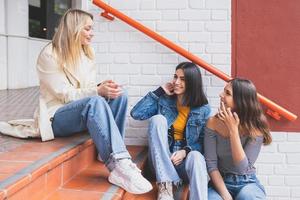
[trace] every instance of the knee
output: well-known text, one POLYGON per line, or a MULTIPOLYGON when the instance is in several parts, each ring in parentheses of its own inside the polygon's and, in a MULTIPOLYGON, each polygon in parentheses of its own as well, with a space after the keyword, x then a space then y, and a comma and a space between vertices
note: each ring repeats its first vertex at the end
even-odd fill
POLYGON ((202 169, 206 169, 206 165, 204 157, 200 152, 196 151, 191 151, 187 156, 186 161, 187 165, 185 166, 188 168, 191 166, 193 166, 199 169, 199 168, 202 169))
POLYGON ((238 200, 254 200, 256 199, 256 195, 251 192, 247 191, 249 192, 246 192, 242 190, 238 193, 238 194, 236 198, 238 200))
POLYGON ((127 108, 128 98, 127 93, 122 93, 121 95, 114 99, 111 99, 110 102, 114 102, 112 104, 118 107, 125 108, 127 108))
POLYGON ((162 115, 158 114, 159 115, 155 115, 150 118, 149 123, 149 124, 151 127, 156 126, 167 126, 167 122, 166 118, 162 115))
POLYGON ((148 134, 149 132, 150 139, 152 138, 163 137, 167 136, 168 132, 167 120, 166 119, 163 115, 154 115, 154 116, 150 118, 149 123, 148 134))
POLYGON ((263 189, 258 186, 257 184, 253 183, 252 184, 248 184, 242 188, 240 192, 238 194, 236 198, 238 200, 249 200, 262 199, 266 199, 265 193, 263 189))
POLYGON ((208 199, 211 200, 222 200, 222 198, 217 191, 210 187, 208 189, 208 199))
POLYGON ((118 100, 122 102, 127 102, 128 100, 128 95, 126 91, 122 92, 122 94, 115 100, 118 100))
POLYGON ((81 114, 84 118, 90 116, 88 117, 95 116, 100 116, 100 113, 105 112, 103 111, 107 110, 107 104, 104 98, 100 96, 92 96, 87 98, 87 102, 84 109, 81 114))
POLYGON ((187 156, 187 161, 192 161, 194 163, 205 164, 205 160, 204 157, 200 152, 196 151, 191 151, 187 156))
POLYGON ((89 104, 96 105, 102 104, 107 101, 101 96, 92 96, 90 97, 89 98, 89 104))

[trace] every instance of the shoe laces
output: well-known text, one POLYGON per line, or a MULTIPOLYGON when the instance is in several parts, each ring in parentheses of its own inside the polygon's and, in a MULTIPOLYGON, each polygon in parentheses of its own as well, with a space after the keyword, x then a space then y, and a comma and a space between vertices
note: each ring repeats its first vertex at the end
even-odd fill
POLYGON ((134 163, 129 159, 125 160, 121 160, 119 161, 121 165, 121 166, 126 167, 126 169, 130 170, 131 169, 135 171, 136 172, 141 173, 141 170, 139 169, 135 163, 134 163))
POLYGON ((129 165, 130 167, 140 173, 141 173, 141 171, 137 166, 135 163, 131 162, 129 165))

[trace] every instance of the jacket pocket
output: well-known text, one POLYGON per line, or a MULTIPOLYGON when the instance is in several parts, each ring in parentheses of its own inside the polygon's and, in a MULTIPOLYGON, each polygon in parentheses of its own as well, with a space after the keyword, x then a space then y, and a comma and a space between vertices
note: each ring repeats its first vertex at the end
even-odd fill
MULTIPOLYGON (((187 129, 188 129, 186 134, 187 140, 190 140, 188 141, 194 143, 198 141, 199 141, 199 140, 201 136, 201 132, 202 128, 201 121, 199 120, 191 120, 187 125, 187 129)), ((203 133, 202 136, 203 138, 203 133)))
POLYGON ((162 105, 160 105, 160 108, 159 113, 163 115, 167 120, 168 124, 168 126, 170 126, 170 122, 171 124, 174 118, 175 120, 175 116, 174 116, 175 114, 170 107, 162 105))

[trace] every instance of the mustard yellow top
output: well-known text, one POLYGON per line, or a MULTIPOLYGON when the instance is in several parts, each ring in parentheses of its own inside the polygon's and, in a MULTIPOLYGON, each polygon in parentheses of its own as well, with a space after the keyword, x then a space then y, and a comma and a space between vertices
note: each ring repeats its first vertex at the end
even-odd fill
POLYGON ((174 132, 174 139, 177 140, 183 140, 184 135, 184 131, 187 121, 190 110, 190 107, 184 106, 182 106, 177 103, 178 116, 177 117, 173 124, 174 132))

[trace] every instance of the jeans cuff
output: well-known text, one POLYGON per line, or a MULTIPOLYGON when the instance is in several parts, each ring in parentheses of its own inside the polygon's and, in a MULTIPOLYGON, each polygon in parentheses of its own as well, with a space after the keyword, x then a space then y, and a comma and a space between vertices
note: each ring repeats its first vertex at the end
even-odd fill
POLYGON ((108 169, 110 172, 115 168, 116 164, 117 161, 121 159, 131 159, 131 158, 130 154, 126 151, 122 152, 116 153, 112 153, 109 158, 106 162, 105 164, 108 169))
POLYGON ((183 181, 180 177, 179 179, 173 180, 162 181, 162 180, 158 182, 157 180, 156 184, 157 184, 165 182, 169 183, 173 183, 171 184, 176 187, 177 188, 178 188, 183 185, 183 181))

